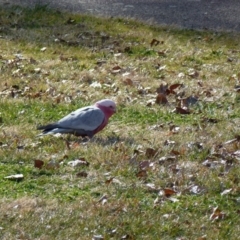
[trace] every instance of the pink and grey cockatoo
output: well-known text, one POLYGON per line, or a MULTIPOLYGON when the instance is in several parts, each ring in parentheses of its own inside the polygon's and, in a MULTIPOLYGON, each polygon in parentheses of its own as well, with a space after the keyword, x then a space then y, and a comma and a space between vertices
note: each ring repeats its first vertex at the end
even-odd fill
POLYGON ((59 133, 64 134, 73 134, 76 136, 80 136, 84 137, 87 136, 91 138, 98 132, 102 130, 107 124, 109 119, 116 111, 116 103, 108 99, 104 99, 97 102, 92 106, 83 107, 69 114, 58 121, 57 122, 38 127, 37 130, 43 130, 42 134, 39 136, 43 135, 54 134, 59 133))

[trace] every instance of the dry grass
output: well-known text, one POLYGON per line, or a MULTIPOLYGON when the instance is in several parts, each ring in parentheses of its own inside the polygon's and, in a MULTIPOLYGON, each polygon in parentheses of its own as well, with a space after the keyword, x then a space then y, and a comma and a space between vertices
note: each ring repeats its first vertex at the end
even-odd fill
POLYGON ((239 81, 240 75, 238 34, 227 33, 199 32, 149 26, 125 19, 96 19, 92 17, 55 12, 44 7, 39 6, 32 10, 16 8, 0 9, 0 67, 1 71, 0 98, 0 194, 2 198, 0 204, 0 239, 190 239, 237 239, 239 235, 239 192, 240 186, 239 169, 239 140, 240 112, 239 81), (37 138, 36 125, 56 120, 75 109, 103 98, 112 98, 118 104, 118 113, 113 117, 105 130, 100 133, 90 142, 68 136, 37 138), (180 83, 174 94, 166 95, 168 104, 155 103, 157 95, 156 91, 162 83, 170 85, 180 83), (190 96, 199 98, 197 102, 187 108, 191 114, 178 114, 175 109, 183 99, 190 96), (71 167, 69 162, 81 158, 89 162, 89 166, 71 167), (25 177, 21 180, 9 180, 4 177, 21 173, 25 177), (43 169, 34 168, 34 160, 45 161, 43 169), (160 41, 157 45, 151 44, 153 38, 160 41))

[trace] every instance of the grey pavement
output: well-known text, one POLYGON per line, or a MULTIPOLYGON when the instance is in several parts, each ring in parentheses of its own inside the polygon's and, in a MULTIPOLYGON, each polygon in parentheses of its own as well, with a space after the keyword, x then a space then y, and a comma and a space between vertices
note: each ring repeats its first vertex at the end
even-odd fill
POLYGON ((61 10, 102 16, 125 17, 136 19, 150 23, 154 23, 164 25, 172 25, 178 27, 190 29, 208 29, 218 31, 235 31, 240 32, 240 0, 0 0, 0 4, 7 5, 11 4, 16 5, 28 6, 32 7, 36 4, 48 4, 49 7, 61 10))

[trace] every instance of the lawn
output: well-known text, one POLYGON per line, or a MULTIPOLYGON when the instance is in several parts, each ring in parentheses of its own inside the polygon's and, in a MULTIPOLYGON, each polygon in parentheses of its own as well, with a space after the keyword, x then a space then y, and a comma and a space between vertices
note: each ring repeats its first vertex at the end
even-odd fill
POLYGON ((186 30, 144 24, 130 19, 100 18, 51 10, 46 6, 37 6, 33 9, 16 7, 6 8, 0 7, 0 202, 0 239, 37 239, 41 240, 60 239, 177 239, 238 239, 240 232, 240 65, 240 46, 238 33, 232 33, 186 30), (117 103, 117 113, 111 118, 107 127, 90 140, 64 135, 38 137, 37 126, 58 120, 75 109, 92 104, 103 98, 110 98, 117 103))

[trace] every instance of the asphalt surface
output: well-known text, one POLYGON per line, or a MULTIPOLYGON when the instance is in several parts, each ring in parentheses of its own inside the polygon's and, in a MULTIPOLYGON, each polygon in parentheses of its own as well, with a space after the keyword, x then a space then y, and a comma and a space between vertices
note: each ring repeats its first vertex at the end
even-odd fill
POLYGON ((32 7, 36 4, 47 4, 51 8, 67 11, 96 15, 100 16, 125 17, 136 19, 150 23, 165 25, 171 25, 183 28, 194 29, 206 29, 218 31, 235 31, 240 32, 240 0, 0 0, 0 4, 7 5, 19 5, 32 7))

